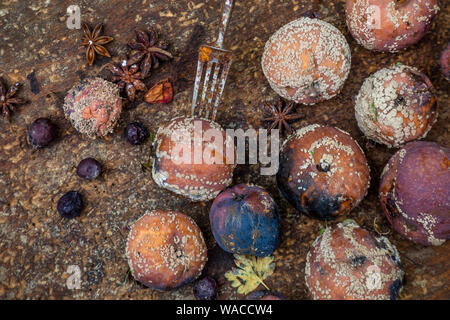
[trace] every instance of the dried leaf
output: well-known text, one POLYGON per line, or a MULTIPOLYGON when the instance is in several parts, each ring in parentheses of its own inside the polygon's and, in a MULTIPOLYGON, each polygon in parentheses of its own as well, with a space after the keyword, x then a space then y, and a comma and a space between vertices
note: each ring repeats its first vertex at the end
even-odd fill
POLYGON ((374 220, 373 224, 375 232, 380 235, 385 236, 383 235, 387 235, 391 232, 390 231, 384 232, 381 231, 379 225, 377 223, 377 217, 375 217, 374 220))
POLYGON ((270 290, 263 281, 267 278, 274 272, 275 265, 273 262, 275 257, 271 256, 262 258, 248 255, 238 255, 234 255, 237 268, 233 268, 232 270, 225 273, 225 278, 231 282, 232 287, 238 288, 238 293, 244 295, 254 291, 261 283, 266 289, 270 290))
POLYGON ((172 101, 173 95, 173 89, 171 84, 167 79, 159 82, 154 86, 150 89, 147 92, 144 97, 144 100, 148 103, 154 104, 157 103, 168 103, 172 101))
POLYGON ((126 274, 124 279, 123 284, 124 286, 128 281, 129 277, 130 279, 130 274, 131 276, 133 272, 131 268, 129 268, 126 274))

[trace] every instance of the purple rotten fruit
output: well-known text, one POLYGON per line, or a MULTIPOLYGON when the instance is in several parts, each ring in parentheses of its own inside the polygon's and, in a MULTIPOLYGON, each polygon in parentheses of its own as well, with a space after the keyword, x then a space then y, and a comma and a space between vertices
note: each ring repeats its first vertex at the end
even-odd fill
POLYGON ((349 31, 358 43, 365 47, 366 49, 385 52, 396 52, 406 48, 418 42, 427 32, 430 28, 439 10, 440 0, 346 0, 346 20, 349 31))
POLYGON ((143 143, 148 137, 149 135, 148 131, 145 126, 141 123, 137 122, 134 122, 127 125, 124 131, 124 135, 126 139, 130 144, 135 145, 139 145, 143 143))
POLYGON ((420 141, 408 143, 393 156, 383 170, 379 191, 380 202, 387 218, 395 230, 408 239, 416 243, 424 245, 440 245, 450 238, 450 149, 440 146, 433 142, 420 141))
POLYGON ((52 123, 49 119, 43 118, 38 118, 29 126, 28 130, 28 134, 29 140, 31 145, 38 148, 42 148, 49 145, 57 136, 57 129, 56 125, 52 123))
POLYGON ((216 281, 212 277, 206 276, 198 281, 195 285, 193 291, 194 291, 194 295, 197 299, 202 300, 214 300, 217 298, 217 294, 218 288, 216 281))
POLYGON ((60 198, 57 204, 57 209, 62 218, 72 219, 80 215, 83 208, 83 203, 82 198, 80 193, 76 191, 69 191, 60 198))
POLYGON ((100 175, 101 171, 101 165, 98 161, 93 158, 87 158, 83 160, 79 163, 79 164, 76 171, 77 175, 81 178, 91 180, 96 178, 100 175))

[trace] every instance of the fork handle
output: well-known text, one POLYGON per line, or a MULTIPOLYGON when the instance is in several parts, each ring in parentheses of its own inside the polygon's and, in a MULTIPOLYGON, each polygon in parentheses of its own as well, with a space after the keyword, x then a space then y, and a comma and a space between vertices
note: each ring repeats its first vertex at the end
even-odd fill
POLYGON ((225 0, 224 5, 224 7, 222 15, 221 23, 219 31, 219 35, 217 40, 216 43, 216 47, 223 48, 224 35, 225 35, 228 24, 230 18, 233 5, 233 0, 225 0))

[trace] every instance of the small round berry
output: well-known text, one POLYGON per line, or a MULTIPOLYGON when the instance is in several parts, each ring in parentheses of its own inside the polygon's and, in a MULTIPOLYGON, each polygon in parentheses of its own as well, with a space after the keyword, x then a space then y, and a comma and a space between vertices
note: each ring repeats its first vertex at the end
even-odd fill
POLYGON ((198 281, 195 285, 193 291, 194 291, 194 295, 197 299, 202 300, 216 300, 217 296, 218 287, 216 282, 212 277, 206 276, 198 281))
POLYGON ((101 171, 101 165, 96 159, 92 158, 87 158, 83 160, 79 163, 79 164, 76 171, 77 175, 81 178, 91 180, 96 178, 100 175, 101 171))
POLYGON ((31 145, 38 148, 42 148, 49 145, 57 136, 57 129, 56 125, 52 123, 49 119, 43 118, 38 118, 29 126, 28 131, 29 140, 31 145))
POLYGON ((80 193, 76 191, 69 191, 60 198, 57 204, 57 209, 60 214, 63 218, 72 219, 80 215, 83 208, 83 203, 82 198, 80 193))
POLYGON ((143 124, 142 124, 138 122, 135 122, 128 124, 125 129, 124 132, 125 137, 129 143, 133 145, 137 145, 141 144, 147 139, 149 135, 148 131, 143 124))

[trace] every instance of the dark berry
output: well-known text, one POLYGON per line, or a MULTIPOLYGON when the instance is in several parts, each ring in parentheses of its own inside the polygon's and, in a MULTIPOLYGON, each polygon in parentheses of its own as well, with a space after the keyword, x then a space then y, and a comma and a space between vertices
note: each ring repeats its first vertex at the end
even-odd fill
POLYGON ((80 215, 83 208, 83 203, 82 198, 80 193, 76 191, 69 191, 60 198, 57 205, 57 209, 60 214, 63 218, 72 219, 80 215))
POLYGON ((319 17, 319 16, 318 12, 317 12, 313 10, 309 10, 305 11, 305 12, 301 14, 301 16, 310 18, 311 19, 318 19, 319 17))
POLYGON ((30 144, 38 148, 44 147, 48 145, 56 138, 57 134, 57 129, 56 125, 52 123, 49 119, 43 118, 38 118, 29 126, 28 133, 30 144))
POLYGON ((129 143, 133 145, 137 145, 141 144, 148 138, 149 134, 147 130, 144 125, 138 122, 134 122, 129 124, 128 124, 124 132, 125 137, 129 143))
POLYGON ((197 299, 202 300, 215 300, 217 297, 217 293, 218 289, 216 281, 211 277, 207 276, 197 282, 194 287, 194 295, 197 299))
POLYGON ((100 175, 101 171, 101 165, 98 161, 93 158, 86 158, 80 162, 77 168, 76 172, 79 177, 85 179, 89 179, 89 180, 97 178, 100 175))

